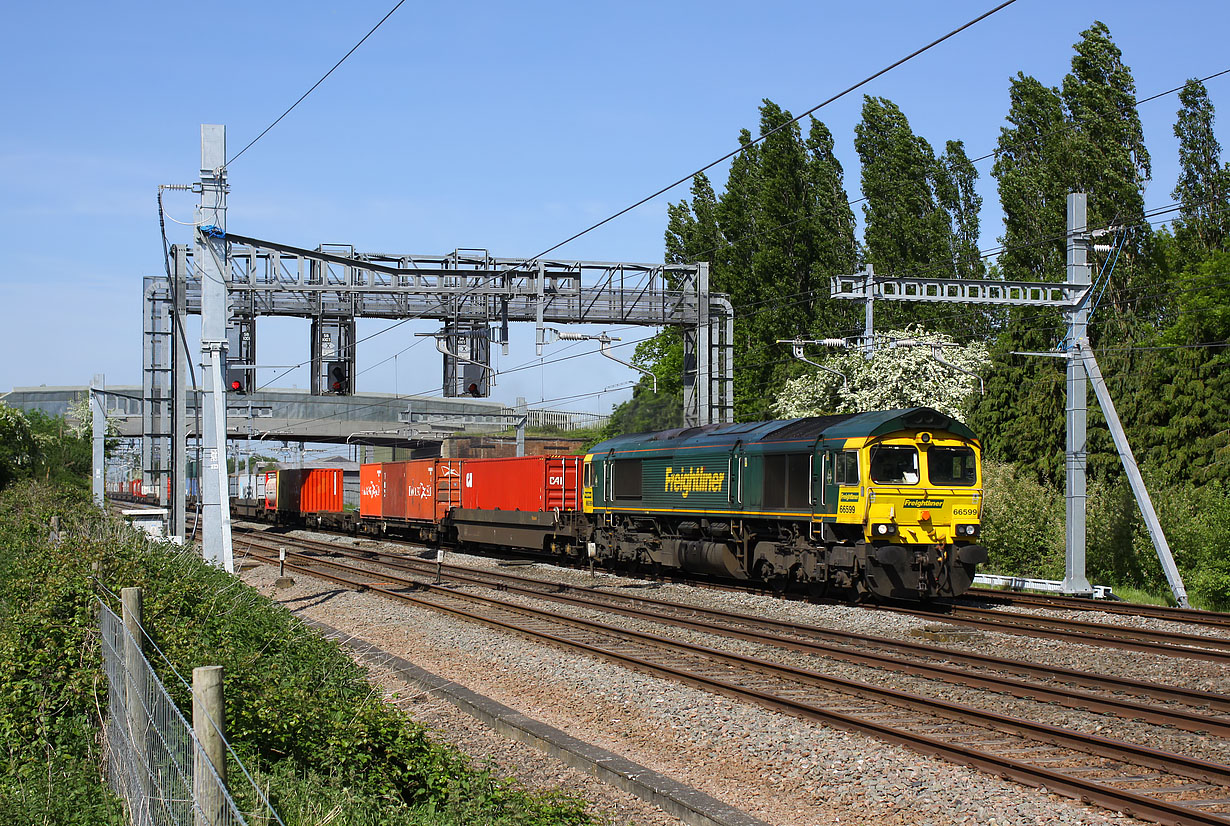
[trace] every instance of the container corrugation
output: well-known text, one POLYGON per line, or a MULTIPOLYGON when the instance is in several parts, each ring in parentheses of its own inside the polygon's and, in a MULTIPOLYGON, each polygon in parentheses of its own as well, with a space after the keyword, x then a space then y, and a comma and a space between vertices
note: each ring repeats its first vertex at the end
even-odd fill
POLYGON ((438 512, 435 493, 436 458, 382 463, 383 483, 383 514, 385 518, 404 521, 436 521, 442 516, 438 512))
POLYGON ((525 457, 461 460, 461 508, 470 509, 520 511, 573 511, 581 509, 580 485, 582 477, 583 456, 529 456, 525 457))
POLYGON ((299 495, 299 512, 304 513, 341 513, 344 509, 345 489, 343 471, 339 468, 312 468, 301 471, 299 495))
POLYGON ((382 464, 383 472, 383 514, 386 519, 399 520, 405 520, 407 516, 408 501, 405 492, 406 462, 390 462, 382 464))
POLYGON ((384 476, 382 463, 371 463, 360 465, 360 492, 359 505, 361 517, 366 518, 381 518, 384 514, 384 476))

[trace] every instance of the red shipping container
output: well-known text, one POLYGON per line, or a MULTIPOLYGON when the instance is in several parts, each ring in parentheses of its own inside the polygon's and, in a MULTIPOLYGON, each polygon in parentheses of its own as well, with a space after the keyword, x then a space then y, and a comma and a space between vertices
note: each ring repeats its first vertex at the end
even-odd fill
POLYGON ((407 462, 388 462, 382 464, 383 476, 383 516, 387 519, 402 521, 408 518, 408 505, 405 482, 407 462))
POLYGON ((380 462, 360 465, 360 516, 366 518, 381 518, 384 514, 383 506, 384 498, 384 477, 383 466, 380 462))
POLYGON ((528 457, 460 460, 462 481, 461 507, 467 509, 546 512, 555 510, 574 511, 581 509, 582 456, 526 456, 528 457))

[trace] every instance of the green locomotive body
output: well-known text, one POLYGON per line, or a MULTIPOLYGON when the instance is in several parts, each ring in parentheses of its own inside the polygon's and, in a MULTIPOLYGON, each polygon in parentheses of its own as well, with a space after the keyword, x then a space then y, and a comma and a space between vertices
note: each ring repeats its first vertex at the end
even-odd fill
POLYGON ((968 427, 928 407, 897 410, 755 423, 716 425, 618 437, 596 445, 586 457, 583 500, 593 528, 588 552, 594 557, 712 574, 726 578, 762 580, 781 587, 799 583, 818 591, 837 591, 909 599, 958 595, 969 588, 977 565, 986 560, 986 551, 978 542, 981 495, 980 445, 968 427))

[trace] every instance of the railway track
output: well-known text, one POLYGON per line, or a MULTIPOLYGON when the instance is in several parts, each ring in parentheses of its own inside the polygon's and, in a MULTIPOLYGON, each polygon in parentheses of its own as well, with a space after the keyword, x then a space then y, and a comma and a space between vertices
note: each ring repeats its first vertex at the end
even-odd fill
POLYGON ((972 588, 963 596, 991 604, 1004 605, 1014 605, 1061 610, 1069 610, 1143 617, 1205 626, 1230 631, 1230 614, 1187 608, 1182 608, 1109 600, 1094 600, 1089 598, 1012 592, 981 588, 972 588))
MULTIPOLYGON (((491 596, 435 586, 385 568, 375 571, 295 551, 287 568, 423 607, 427 607, 617 661, 636 668, 784 712, 867 733, 930 754, 1158 822, 1178 824, 1230 824, 1230 767, 1124 742, 1003 715, 931 697, 894 691, 809 670, 617 627, 598 621, 553 613, 491 596)), ((299 539, 244 537, 257 559, 274 564, 276 547, 298 545, 299 539)), ((586 607, 594 607, 592 589, 556 593, 557 601, 582 600, 586 607)), ((640 611, 645 618, 663 622, 661 604, 640 610, 625 604, 618 613, 640 611)), ((353 554, 328 542, 326 549, 307 547, 311 553, 353 554)), ((668 622, 703 626, 702 620, 672 616, 668 622)), ((535 598, 547 598, 539 581, 535 598)), ((751 635, 750 629, 732 633, 726 635, 751 635)), ((609 601, 600 609, 613 610, 609 601)), ((804 645, 796 640, 785 647, 804 645)))
MULTIPOLYGON (((450 582, 477 585, 586 609, 596 609, 790 650, 969 687, 1192 731, 1230 739, 1230 715, 1230 698, 1218 694, 1024 662, 812 626, 592 588, 569 586, 515 574, 447 565, 442 567, 450 582), (1077 691, 1073 684, 1094 691, 1077 691)), ((386 568, 417 576, 435 576, 436 563, 388 553, 349 550, 330 543, 295 538, 296 545, 363 563, 377 559, 386 568)), ((256 537, 255 542, 273 551, 283 543, 256 537)))

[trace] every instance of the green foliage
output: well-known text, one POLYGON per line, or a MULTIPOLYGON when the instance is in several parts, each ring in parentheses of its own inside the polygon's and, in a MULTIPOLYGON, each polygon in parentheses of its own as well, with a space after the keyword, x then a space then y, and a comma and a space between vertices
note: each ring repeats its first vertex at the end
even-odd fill
POLYGON ((981 278, 985 276, 985 266, 978 249, 980 220, 979 213, 982 206, 982 198, 976 191, 978 172, 966 154, 962 140, 951 140, 946 143, 945 152, 938 161, 934 186, 938 205, 948 213, 951 219, 952 258, 955 264, 957 278, 981 278))
POLYGON ((658 431, 682 426, 683 410, 682 389, 671 391, 660 389, 656 394, 643 382, 635 387, 632 399, 620 405, 613 411, 601 441, 620 434, 658 431))
MULTIPOLYGON (((858 255, 853 216, 844 187, 842 167, 835 157, 833 136, 823 123, 810 119, 806 138, 786 111, 766 99, 760 110, 760 132, 769 137, 753 146, 751 133, 743 129, 738 137, 745 149, 733 159, 724 191, 719 198, 704 174, 694 178, 690 199, 669 206, 665 242, 667 263, 709 262, 711 289, 729 294, 735 310, 735 345, 739 355, 734 385, 737 420, 764 419, 769 415, 770 390, 796 370, 775 339, 800 335, 831 335, 848 327, 854 311, 848 305, 828 300, 828 277, 854 271, 858 255)), ((614 413, 611 434, 680 426, 682 405, 683 341, 679 330, 669 329, 638 347, 634 361, 657 375, 660 399, 647 394, 648 380, 642 380, 634 398, 614 413)))
MULTIPOLYGON (((0 811, 22 811, 16 822, 77 824, 119 822, 117 802, 101 790, 98 717, 105 704, 105 681, 100 671, 95 594, 137 585, 145 590, 145 627, 182 674, 199 665, 223 665, 226 677, 226 710, 230 739, 247 765, 253 768, 288 824, 321 823, 323 800, 343 805, 330 822, 337 824, 400 824, 404 823, 587 824, 581 802, 566 797, 534 795, 470 766, 463 756, 432 741, 424 729, 405 720, 373 691, 362 672, 340 649, 229 575, 203 563, 193 551, 148 542, 126 526, 104 517, 77 494, 16 484, 0 495, 0 759, 0 811), (60 515, 65 541, 58 547, 48 544, 46 526, 52 514, 60 515), (95 591, 92 576, 107 590, 95 591)), ((155 657, 156 670, 181 709, 190 708, 190 691, 155 657)))
POLYGON ((989 558, 985 570, 990 573, 1047 579, 1061 579, 1064 573, 1065 537, 1064 499, 1053 487, 1039 482, 1035 475, 1008 464, 991 461, 983 461, 984 494, 982 520, 982 542, 988 548, 989 558))
MULTIPOLYGON (((989 552, 988 572, 1061 580, 1064 574, 1065 538, 1065 502, 1063 489, 1039 481, 1034 474, 1011 465, 984 461, 984 499, 982 539, 989 552)), ((1151 498, 1193 604, 1216 610, 1230 610, 1230 560, 1225 537, 1230 535, 1230 485, 1219 481, 1207 484, 1163 484, 1155 478, 1146 478, 1151 498)), ((1087 514, 1087 575, 1092 583, 1160 593, 1169 590, 1157 554, 1126 480, 1095 480, 1088 485, 1087 514)))
POLYGON ((65 417, 53 417, 37 410, 24 412, 0 403, 0 489, 16 479, 35 478, 54 485, 65 485, 83 490, 88 488, 92 465, 92 446, 89 431, 70 424, 65 417))
POLYGON ((1181 105, 1173 132, 1180 142, 1179 155, 1181 171, 1172 195, 1181 205, 1181 216, 1174 226, 1175 238, 1188 260, 1223 248, 1230 229, 1230 218, 1225 209, 1226 199, 1230 192, 1230 167, 1221 162, 1221 148, 1213 131, 1214 109, 1205 87, 1199 80, 1191 79, 1178 94, 1181 105))
POLYGON ((979 389, 977 376, 987 367, 987 352, 981 344, 957 345, 951 336, 928 333, 920 327, 885 332, 886 344, 881 344, 869 360, 860 351, 848 351, 820 362, 831 371, 810 371, 799 377, 786 381, 776 399, 773 412, 784 417, 808 416, 839 412, 856 412, 926 406, 963 419, 967 399, 979 389), (935 358, 936 353, 948 364, 943 364, 935 358))
MULTIPOLYGON (((949 141, 944 157, 937 160, 929 142, 914 133, 906 117, 893 101, 865 96, 854 144, 861 160, 867 259, 879 276, 964 277, 982 273, 977 247, 979 197, 973 187, 978 175, 959 141, 949 141)), ((972 333, 964 318, 979 315, 970 310, 957 320, 950 308, 925 304, 889 304, 876 309, 877 323, 895 326, 921 322, 936 331, 972 333)))
MULTIPOLYGON (((865 96, 861 119, 855 130, 855 146, 862 162, 862 189, 866 199, 864 210, 866 220, 865 241, 868 261, 884 276, 924 275, 941 276, 951 274, 953 243, 950 215, 936 201, 933 184, 938 167, 932 148, 926 140, 914 134, 906 117, 894 103, 884 98, 865 96)), ((957 201, 957 182, 946 182, 951 188, 951 197, 957 201)))
MULTIPOLYGON (((1105 24, 1096 21, 1075 44, 1071 70, 1057 90, 1021 73, 1012 81, 1007 127, 1002 130, 994 170, 1005 218, 1004 253, 999 260, 1000 272, 1006 280, 1064 282, 1066 202, 1068 192, 1088 193, 1088 226, 1095 228, 1118 224, 1130 227, 1122 251, 1107 281, 1092 334, 1094 340, 1129 341, 1140 329, 1140 320, 1155 317, 1162 290, 1152 254, 1153 240, 1143 222, 1143 187, 1150 174, 1150 160, 1135 104, 1135 82, 1105 24)), ((1042 478, 1058 478, 1062 469, 1064 388, 1061 364, 1044 358, 1012 356, 1013 351, 1053 351, 1065 328, 1057 311, 1013 311, 992 349, 993 368, 987 378, 987 394, 974 409, 971 424, 983 437, 990 457, 1023 463, 1042 478)), ((1091 417, 1091 465, 1102 470, 1115 467, 1109 441, 1097 438, 1096 417, 1091 417)), ((1130 355, 1107 357, 1102 366, 1107 375, 1134 370, 1130 355)))
POLYGON ((65 485, 85 490, 88 486, 92 467, 92 446, 90 434, 70 426, 65 417, 52 417, 41 411, 34 410, 24 413, 38 447, 38 463, 32 475, 42 482, 58 486, 65 485))
POLYGON ((17 479, 29 476, 33 471, 40 456, 36 442, 28 421, 20 411, 0 402, 0 490, 17 479))

